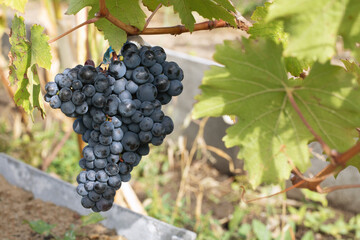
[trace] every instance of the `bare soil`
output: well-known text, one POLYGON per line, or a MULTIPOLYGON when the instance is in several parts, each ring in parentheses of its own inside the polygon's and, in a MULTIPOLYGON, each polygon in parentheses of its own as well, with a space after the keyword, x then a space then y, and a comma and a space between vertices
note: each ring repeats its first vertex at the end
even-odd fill
POLYGON ((110 230, 99 224, 95 224, 81 227, 80 215, 66 208, 58 206, 52 203, 46 202, 39 199, 35 199, 31 193, 10 184, 0 175, 0 239, 3 240, 9 239, 14 240, 48 240, 53 238, 45 237, 33 231, 25 221, 32 221, 41 220, 47 223, 56 225, 51 232, 56 236, 64 236, 65 232, 70 229, 70 225, 74 224, 78 230, 77 232, 79 235, 76 239, 85 240, 126 240, 124 238, 117 236, 115 230, 110 230))

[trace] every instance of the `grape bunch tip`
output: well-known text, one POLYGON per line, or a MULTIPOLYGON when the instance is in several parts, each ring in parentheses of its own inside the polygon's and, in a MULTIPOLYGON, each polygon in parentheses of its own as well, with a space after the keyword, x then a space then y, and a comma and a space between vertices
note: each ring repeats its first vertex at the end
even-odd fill
POLYGON ((96 212, 107 211, 112 207, 116 191, 121 187, 122 182, 128 182, 131 178, 131 170, 140 163, 142 156, 149 154, 149 143, 157 146, 161 145, 166 135, 170 134, 174 128, 174 124, 171 118, 162 111, 162 105, 168 104, 174 96, 178 96, 183 90, 182 81, 184 77, 182 69, 174 62, 166 62, 166 54, 163 48, 159 47, 139 46, 131 42, 126 42, 123 46, 120 54, 112 58, 107 69, 102 69, 101 65, 95 68, 95 63, 91 60, 86 61, 85 65, 78 65, 72 69, 68 68, 55 76, 54 82, 47 83, 45 87, 46 92, 45 101, 49 103, 52 108, 59 109, 68 117, 76 118, 73 124, 73 130, 82 136, 83 141, 87 143, 82 152, 83 157, 78 163, 83 170, 77 177, 78 184, 76 191, 81 197, 81 203, 84 208, 89 208, 96 212))

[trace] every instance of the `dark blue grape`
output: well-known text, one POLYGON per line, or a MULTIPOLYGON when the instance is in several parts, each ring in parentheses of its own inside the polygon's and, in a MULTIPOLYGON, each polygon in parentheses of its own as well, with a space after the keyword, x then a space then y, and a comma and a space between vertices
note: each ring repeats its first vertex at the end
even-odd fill
POLYGON ((58 95, 55 95, 51 97, 49 102, 51 107, 55 109, 58 108, 62 107, 61 106, 61 102, 62 103, 58 95))
POLYGON ((121 142, 123 146, 123 148, 127 151, 136 151, 140 144, 140 139, 139 141, 138 135, 132 132, 129 131, 125 133, 123 138, 121 142))
POLYGON ((114 83, 114 93, 119 94, 126 89, 126 86, 127 80, 123 78, 122 78, 118 80, 114 83))
POLYGON ((145 84, 139 86, 138 90, 136 94, 137 98, 142 101, 152 101, 156 99, 157 95, 157 89, 153 84, 149 83, 145 83, 145 84))
POLYGON ((170 81, 170 86, 167 92, 169 95, 173 96, 177 96, 181 94, 183 90, 183 86, 181 82, 178 80, 174 80, 170 81))
POLYGON ((162 124, 163 125, 165 130, 165 134, 167 135, 173 132, 174 128, 174 124, 171 118, 167 116, 166 115, 163 119, 162 124))
POLYGON ((62 78, 64 78, 65 75, 63 73, 59 73, 55 76, 54 80, 55 82, 59 87, 59 83, 62 78))
POLYGON ((62 78, 61 77, 58 83, 58 86, 61 88, 70 88, 72 84, 72 80, 67 76, 64 75, 62 78))
POLYGON ((152 138, 151 143, 155 146, 160 146, 163 142, 163 138, 164 140, 163 136, 158 136, 160 137, 154 137, 152 138))
POLYGON ((113 141, 110 146, 110 150, 112 154, 119 154, 123 151, 123 147, 121 143, 122 142, 117 142, 113 141))
POLYGON ((85 85, 82 90, 82 91, 85 95, 87 97, 91 97, 95 95, 96 91, 95 87, 94 86, 89 84, 90 85, 85 85))
POLYGON ((138 85, 134 82, 130 80, 130 81, 127 82, 126 86, 126 90, 132 94, 136 93, 136 92, 138 89, 138 85))
POLYGON ((86 172, 87 176, 86 174, 88 180, 91 181, 95 181, 96 179, 95 174, 96 176, 96 172, 94 170, 90 170, 86 172))
POLYGON ((130 42, 126 42, 122 47, 121 51, 121 55, 123 55, 123 56, 131 52, 137 53, 137 54, 139 53, 139 49, 138 48, 135 44, 130 42))
POLYGON ((84 125, 82 119, 83 118, 78 118, 74 121, 73 126, 73 130, 78 134, 83 134, 85 133, 87 129, 84 125))
POLYGON ((120 175, 121 179, 122 182, 126 182, 130 181, 131 177, 131 175, 129 172, 128 174, 122 175, 120 175))
POLYGON ((105 145, 110 145, 112 142, 112 137, 110 136, 104 136, 102 133, 99 137, 99 140, 100 144, 105 145))
POLYGON ((156 63, 163 63, 166 59, 166 54, 163 48, 158 46, 155 46, 150 49, 154 52, 156 61, 158 62, 156 63))
POLYGON ((128 164, 133 164, 135 162, 137 158, 136 153, 132 152, 126 152, 122 155, 122 159, 128 164))
POLYGON ((113 200, 116 194, 116 193, 115 189, 111 187, 107 187, 107 188, 103 194, 102 193, 103 198, 109 200, 113 200))
POLYGON ((75 90, 81 90, 83 87, 83 85, 81 81, 79 80, 75 80, 72 82, 72 86, 71 87, 75 90))
POLYGON ((118 163, 120 159, 119 154, 110 154, 108 158, 107 159, 108 163, 113 163, 117 164, 118 163))
POLYGON ((105 168, 105 171, 108 176, 114 176, 118 174, 119 173, 119 169, 118 165, 109 163, 105 168))
POLYGON ((173 62, 168 62, 168 63, 164 65, 164 73, 170 80, 177 79, 179 78, 181 73, 181 69, 178 65, 177 63, 173 62))
POLYGON ((94 114, 92 115, 93 117, 93 121, 96 123, 104 123, 102 122, 106 121, 106 116, 103 112, 99 110, 95 110, 94 114))
POLYGON ((81 200, 81 203, 84 208, 91 208, 95 206, 95 202, 89 199, 89 197, 85 196, 83 196, 81 200))
POLYGON ((129 117, 133 115, 134 114, 136 110, 136 106, 134 102, 135 101, 129 100, 131 99, 127 99, 123 101, 119 104, 118 112, 119 111, 121 115, 121 116, 125 117, 129 117))
POLYGON ((154 123, 153 127, 151 131, 153 135, 153 136, 157 137, 161 136, 165 134, 165 130, 164 126, 160 123, 154 123))
POLYGON ((76 190, 79 195, 84 196, 88 195, 88 193, 85 188, 83 183, 81 183, 77 186, 76 190))
POLYGON ((110 150, 109 146, 106 146, 99 144, 94 147, 94 153, 96 157, 101 158, 105 158, 110 155, 110 150))
POLYGON ((101 169, 105 168, 105 167, 107 164, 107 160, 105 159, 95 159, 94 162, 94 166, 99 169, 101 169))
POLYGON ((114 176, 109 177, 109 178, 108 182, 109 186, 116 188, 114 189, 119 189, 121 186, 121 182, 122 184, 121 179, 119 174, 114 176))
POLYGON ((87 113, 89 108, 87 102, 83 102, 81 105, 77 106, 76 107, 75 112, 78 114, 83 115, 87 113))
POLYGON ((152 129, 154 122, 150 117, 144 117, 142 121, 140 122, 139 126, 142 131, 150 131, 152 129))
POLYGON ((122 124, 122 122, 121 122, 119 117, 117 116, 113 116, 111 119, 112 122, 115 128, 119 128, 122 124))
POLYGON ((96 68, 92 66, 88 65, 87 65, 83 67, 78 71, 78 77, 83 83, 90 84, 94 83, 94 80, 95 78, 98 74, 96 68))
MULTIPOLYGON (((99 194, 103 194, 101 193, 105 192, 107 186, 106 182, 104 182, 96 181, 94 185, 94 191, 99 194)), ((101 169, 98 173, 97 171, 97 176, 99 172, 101 171, 105 173, 104 174, 107 176, 107 180, 109 178, 105 172, 102 170, 101 169)))
POLYGON ((66 87, 62 88, 59 92, 59 97, 62 102, 66 102, 71 100, 72 96, 72 92, 70 88, 66 87))
POLYGON ((122 101, 127 100, 131 100, 132 98, 132 94, 127 90, 122 91, 119 95, 119 99, 122 101))
POLYGON ((125 62, 119 61, 114 61, 110 63, 108 71, 115 79, 119 79, 123 77, 125 75, 126 71, 126 67, 124 63, 125 62))
POLYGON ((154 85, 155 85, 159 93, 160 92, 165 92, 169 89, 170 85, 170 81, 169 81, 167 76, 163 74, 159 74, 161 75, 156 76, 154 81, 154 85))
POLYGON ((83 149, 82 153, 84 157, 87 161, 91 161, 95 160, 94 149, 91 147, 87 146, 83 149))
POLYGON ((78 90, 77 90, 73 92, 72 95, 72 99, 71 99, 74 104, 77 105, 81 105, 83 102, 84 104, 84 102, 86 98, 85 94, 81 92, 78 90))
POLYGON ((122 117, 121 120, 124 124, 128 124, 127 125, 132 123, 131 117, 122 117))
POLYGON ((113 123, 109 121, 107 121, 103 122, 100 126, 100 131, 102 135, 107 136, 111 136, 114 129, 114 127, 113 123))
POLYGON ((156 62, 155 53, 153 51, 149 50, 145 51, 140 54, 141 60, 141 64, 144 66, 149 67, 153 66, 156 62))
POLYGON ((107 115, 112 116, 116 115, 118 110, 118 106, 120 103, 120 101, 118 97, 114 95, 110 95, 106 100, 105 106, 104 107, 104 111, 107 115))
MULTIPOLYGON (((127 80, 131 80, 132 78, 132 76, 133 70, 128 69, 125 75, 125 77, 127 80)), ((138 66, 137 64, 136 67, 138 66)))
POLYGON ((144 116, 141 111, 136 111, 131 117, 131 119, 133 123, 137 123, 141 122, 144 118, 144 116))
POLYGON ((106 99, 104 95, 101 93, 95 93, 95 94, 92 98, 92 105, 93 105, 98 108, 100 108, 104 107, 105 103, 106 103, 106 99))
POLYGON ((68 115, 74 113, 76 108, 74 104, 70 101, 62 103, 61 108, 61 110, 63 113, 68 115))
POLYGON ((59 90, 58 85, 54 82, 49 82, 45 85, 45 89, 47 93, 47 94, 52 95, 50 96, 56 95, 59 90))
POLYGON ((94 169, 94 161, 86 161, 85 165, 86 167, 84 168, 89 169, 94 169))
POLYGON ((139 140, 143 143, 147 143, 151 142, 152 138, 153 137, 151 132, 149 131, 143 132, 145 131, 140 131, 138 135, 139 135, 139 140))
POLYGON ((139 133, 140 132, 140 128, 138 124, 134 123, 130 124, 128 126, 129 131, 136 133, 139 133))
POLYGON ((121 138, 122 140, 124 134, 121 128, 116 128, 113 130, 112 137, 113 141, 121 141, 121 138))
MULTIPOLYGON (((94 191, 90 191, 88 195, 89 199, 95 202, 99 201, 101 198, 102 197, 101 194, 98 193, 94 191)), ((94 183, 94 187, 95 189, 95 185, 94 183)))
POLYGON ((95 182, 93 181, 86 181, 88 182, 84 183, 84 186, 85 188, 88 192, 93 190, 94 188, 94 186, 95 182))
POLYGON ((145 156, 149 154, 150 150, 149 145, 147 144, 141 144, 137 151, 137 153, 141 155, 141 156, 145 156))
POLYGON ((96 177, 97 181, 102 182, 107 182, 109 178, 109 175, 103 170, 98 170, 100 171, 96 172, 96 177))
POLYGON ((167 104, 171 101, 172 97, 172 96, 165 92, 161 92, 163 93, 159 93, 157 97, 157 99, 162 103, 160 104, 165 105, 167 104))
POLYGON ((79 160, 79 164, 80 168, 85 169, 86 167, 86 160, 83 158, 79 160))
POLYGON ((78 183, 78 184, 83 183, 85 184, 87 182, 87 178, 86 176, 87 172, 85 171, 83 171, 79 173, 76 179, 78 183))
POLYGON ((146 67, 140 66, 133 70, 132 76, 132 80, 136 83, 139 84, 143 84, 147 82, 148 81, 150 77, 150 73, 148 69, 146 67))
POLYGON ((48 94, 46 94, 44 95, 44 99, 46 102, 50 102, 52 96, 48 94))
POLYGON ((152 118, 154 122, 162 122, 163 119, 165 115, 164 115, 163 111, 159 110, 155 110, 151 115, 150 118, 152 118))
POLYGON ((140 110, 141 110, 144 116, 149 116, 153 113, 154 109, 154 107, 153 103, 152 103, 148 101, 143 101, 145 102, 142 102, 140 106, 140 110))
POLYGON ((92 139, 96 142, 100 141, 99 140, 100 132, 96 130, 92 130, 90 135, 91 139, 92 139))
POLYGON ((155 76, 159 75, 163 72, 163 68, 161 64, 157 63, 155 63, 149 70, 151 71, 149 72, 155 76))
POLYGON ((95 81, 94 86, 97 92, 104 92, 109 86, 109 81, 105 75, 99 74, 95 79, 95 81))
POLYGON ((124 55, 124 60, 123 60, 126 67, 130 69, 133 69, 140 65, 141 61, 141 57, 135 52, 129 52, 124 55))

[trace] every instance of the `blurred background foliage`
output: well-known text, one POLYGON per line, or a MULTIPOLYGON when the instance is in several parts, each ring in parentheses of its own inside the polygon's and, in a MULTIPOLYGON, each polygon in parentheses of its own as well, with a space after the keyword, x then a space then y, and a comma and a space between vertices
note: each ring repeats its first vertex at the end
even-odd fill
MULTIPOLYGON (((220 239, 228 240, 235 239, 301 239, 305 240, 318 239, 360 239, 360 215, 336 210, 328 207, 324 196, 305 193, 306 198, 301 202, 289 199, 282 195, 245 205, 241 200, 241 186, 248 188, 246 175, 224 175, 211 166, 202 146, 202 137, 200 133, 191 145, 193 149, 186 149, 186 136, 175 139, 168 139, 162 147, 151 147, 151 153, 134 169, 131 184, 148 215, 171 224, 196 231, 199 240, 220 239)), ((14 104, 11 96, 13 89, 8 87, 7 79, 9 19, 14 14, 2 8, 0 15, 0 29, 2 52, 0 56, 0 75, 2 82, 0 86, 0 151, 30 164, 70 183, 74 183, 80 168, 77 163, 81 155, 77 136, 72 130, 72 120, 64 118, 55 110, 51 110, 46 104, 47 116, 43 119, 36 113, 34 123, 14 104)), ((108 46, 101 33, 91 25, 80 29, 52 45, 53 59, 51 72, 40 72, 42 86, 52 80, 55 74, 67 67, 71 67, 90 58, 99 63, 108 46)), ((63 16, 68 1, 59 1, 42 0, 40 1, 29 1, 26 19, 35 19, 45 26, 50 36, 56 36, 73 26, 84 21, 87 17, 84 11, 75 16, 63 16), (37 13, 32 11, 40 7, 42 15, 37 18, 37 13)), ((264 0, 233 0, 237 8, 248 19, 255 7, 264 4, 264 0)), ((270 194, 280 190, 279 185, 270 187, 261 187, 255 191, 248 190, 245 197, 249 199, 270 194)), ((166 9, 161 9, 157 14, 160 20, 156 23, 165 26, 175 23, 172 13, 166 9)), ((197 48, 186 52, 200 57, 197 48)), ((176 38, 168 36, 166 41, 172 41, 176 38)), ((209 39, 212 34, 208 32, 209 39)))

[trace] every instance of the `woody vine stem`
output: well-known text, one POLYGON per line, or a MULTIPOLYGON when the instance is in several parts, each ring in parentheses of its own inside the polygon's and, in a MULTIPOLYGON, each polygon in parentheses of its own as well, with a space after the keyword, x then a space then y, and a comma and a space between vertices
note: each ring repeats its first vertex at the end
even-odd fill
MULTIPOLYGON (((180 25, 168 27, 146 28, 156 11, 161 7, 161 3, 148 19, 142 31, 135 27, 127 24, 121 21, 115 17, 111 14, 106 6, 105 0, 99 0, 99 4, 100 8, 99 12, 95 14, 95 17, 84 22, 62 34, 59 36, 48 41, 50 43, 52 43, 76 30, 81 27, 89 24, 94 23, 103 18, 106 19, 119 28, 125 31, 129 35, 147 35, 168 34, 177 35, 190 31, 184 25, 180 25)), ((232 27, 230 24, 222 20, 216 20, 212 21, 207 21, 195 24, 193 31, 210 30, 215 28, 219 28, 232 27)), ((249 23, 240 20, 235 16, 238 30, 248 31, 249 27, 249 23)))

